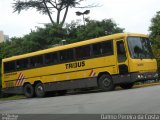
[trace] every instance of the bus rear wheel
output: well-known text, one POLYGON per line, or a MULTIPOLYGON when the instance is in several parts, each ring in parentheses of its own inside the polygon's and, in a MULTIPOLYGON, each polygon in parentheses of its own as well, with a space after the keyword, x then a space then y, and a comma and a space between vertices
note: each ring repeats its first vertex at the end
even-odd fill
POLYGON ((120 87, 124 89, 131 89, 134 85, 134 83, 127 83, 125 84, 121 84, 120 87))
POLYGON ((98 80, 98 87, 103 91, 110 91, 114 90, 115 86, 113 83, 113 81, 110 75, 104 74, 100 76, 98 80))
POLYGON ((41 98, 44 97, 45 97, 44 85, 42 83, 38 83, 37 85, 36 83, 35 90, 36 96, 41 98))
POLYGON ((34 97, 34 93, 35 94, 33 86, 30 84, 26 84, 23 89, 24 90, 24 94, 27 98, 31 98, 34 97))

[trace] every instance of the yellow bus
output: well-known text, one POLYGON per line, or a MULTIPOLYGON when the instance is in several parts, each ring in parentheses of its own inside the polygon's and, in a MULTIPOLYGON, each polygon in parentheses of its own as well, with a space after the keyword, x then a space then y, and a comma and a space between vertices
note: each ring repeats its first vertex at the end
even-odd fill
POLYGON ((122 88, 127 89, 131 88, 136 81, 152 80, 158 78, 157 68, 157 64, 156 60, 153 55, 150 42, 148 36, 141 34, 121 33, 111 35, 88 40, 83 41, 66 45, 59 46, 26 54, 15 56, 8 58, 2 60, 2 89, 4 93, 20 94, 24 93, 25 96, 30 98, 35 96, 40 97, 45 97, 46 92, 53 91, 59 93, 65 93, 69 90, 79 89, 86 88, 98 88, 104 91, 110 91, 114 89, 116 85, 120 85, 122 88))

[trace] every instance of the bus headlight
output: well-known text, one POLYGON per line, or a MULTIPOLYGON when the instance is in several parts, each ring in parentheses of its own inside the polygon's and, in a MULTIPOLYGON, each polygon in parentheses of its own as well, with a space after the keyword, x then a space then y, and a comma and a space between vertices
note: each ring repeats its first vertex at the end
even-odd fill
POLYGON ((138 75, 138 79, 141 79, 146 77, 143 75, 138 75))
POLYGON ((141 75, 138 75, 138 78, 141 78, 141 75))
POLYGON ((156 78, 159 76, 157 72, 154 76, 156 78))
POLYGON ((141 75, 141 78, 144 78, 144 75, 141 75))

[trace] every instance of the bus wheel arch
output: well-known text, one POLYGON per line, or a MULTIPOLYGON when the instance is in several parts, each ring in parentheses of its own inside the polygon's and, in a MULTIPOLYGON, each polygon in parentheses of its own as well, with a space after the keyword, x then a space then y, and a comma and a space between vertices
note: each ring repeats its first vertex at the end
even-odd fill
POLYGON ((110 91, 114 90, 115 86, 112 79, 111 75, 107 72, 102 72, 98 74, 97 81, 98 87, 103 91, 110 91))
POLYGON ((35 87, 38 83, 42 83, 41 80, 36 80, 38 81, 35 81, 33 85, 34 87, 35 89, 35 87))
POLYGON ((28 98, 30 98, 34 97, 35 93, 34 88, 29 82, 25 82, 27 83, 24 83, 23 88, 24 95, 28 98))

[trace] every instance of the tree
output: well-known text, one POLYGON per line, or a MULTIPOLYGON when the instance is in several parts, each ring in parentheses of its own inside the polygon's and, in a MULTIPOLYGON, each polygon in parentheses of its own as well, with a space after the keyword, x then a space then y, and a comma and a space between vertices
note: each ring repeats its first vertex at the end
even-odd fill
POLYGON ((77 22, 73 22, 70 24, 66 25, 67 29, 68 35, 71 41, 78 41, 94 38, 103 36, 112 34, 116 33, 120 33, 123 32, 124 29, 123 28, 119 28, 115 22, 111 19, 105 19, 101 21, 95 20, 91 20, 87 18, 86 20, 85 18, 86 24, 87 25, 81 25, 77 22))
POLYGON ((117 33, 123 32, 123 28, 119 28, 116 23, 115 23, 110 19, 105 19, 101 21, 92 20, 86 19, 86 26, 82 25, 77 21, 78 22, 70 22, 72 23, 66 25, 62 28, 58 25, 55 22, 54 25, 50 24, 45 25, 45 27, 43 28, 38 27, 37 30, 31 32, 23 37, 17 37, 11 38, 11 40, 0 44, 0 58, 4 58, 31 52, 40 50, 52 47, 56 44, 59 44, 60 41, 65 39, 66 40, 70 43, 76 42, 89 39, 98 37, 112 34, 117 33))
POLYGON ((152 41, 153 45, 153 51, 155 55, 156 59, 157 58, 159 69, 160 71, 160 11, 156 13, 156 15, 152 18, 151 23, 151 27, 150 25, 149 29, 151 33, 150 32, 150 37, 152 41))
MULTIPOLYGON (((59 24, 63 25, 66 19, 69 8, 73 8, 78 6, 83 1, 85 0, 27 0, 29 1, 25 0, 14 0, 15 2, 13 6, 14 10, 14 12, 18 12, 19 13, 23 10, 28 10, 30 8, 34 8, 39 12, 43 14, 47 14, 48 15, 50 20, 52 24, 54 24, 53 17, 52 19, 52 15, 55 9, 57 13, 57 18, 56 23, 59 24), (64 10, 63 18, 61 22, 60 23, 61 12, 64 10)), ((94 7, 91 5, 87 5, 89 6, 83 6, 86 7, 94 7)))
POLYGON ((158 12, 157 13, 154 17, 153 17, 151 21, 151 25, 149 29, 151 31, 150 36, 150 37, 154 39, 155 38, 160 35, 160 11, 158 12))
POLYGON ((40 27, 35 31, 33 31, 27 35, 26 34, 23 38, 24 42, 22 43, 25 45, 24 50, 24 51, 29 52, 45 49, 51 47, 55 44, 57 44, 62 40, 66 38, 66 35, 67 33, 64 28, 62 28, 58 25, 57 24, 51 25, 52 24, 49 24, 45 25, 45 28, 40 28, 40 27))

